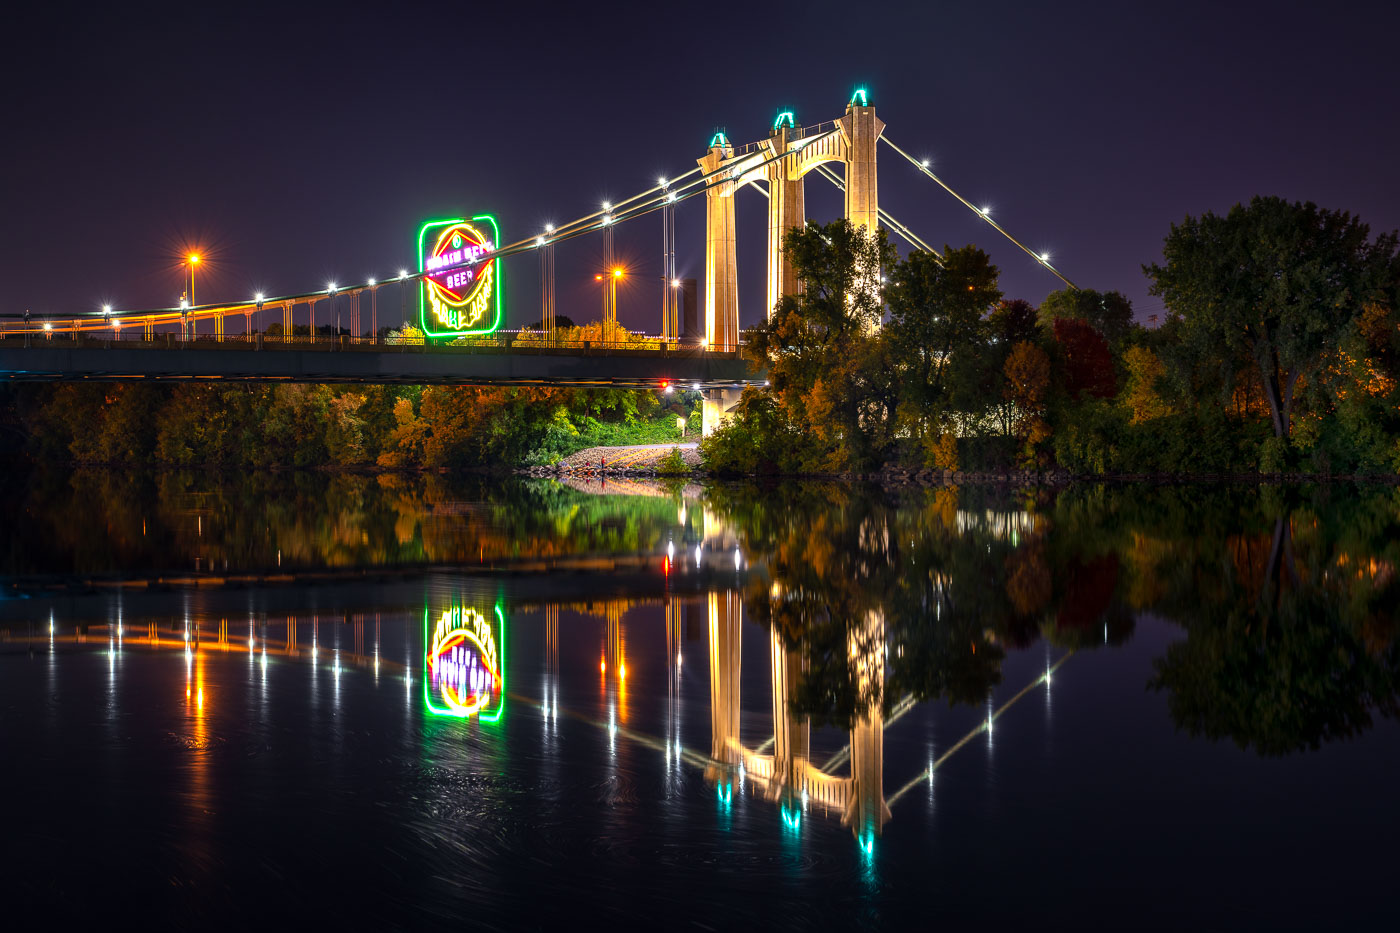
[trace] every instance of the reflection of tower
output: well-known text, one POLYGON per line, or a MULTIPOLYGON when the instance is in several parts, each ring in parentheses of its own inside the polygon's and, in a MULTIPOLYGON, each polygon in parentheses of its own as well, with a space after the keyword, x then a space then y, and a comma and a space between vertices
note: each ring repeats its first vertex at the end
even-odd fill
POLYGON ((552 709, 557 716, 558 704, 559 654, 559 605, 548 603, 545 607, 545 631, 546 667, 544 701, 546 716, 552 709))
POLYGON ((883 715, 881 702, 885 669, 884 615, 877 611, 869 611, 862 629, 849 633, 848 644, 852 663, 854 667, 860 696, 875 698, 870 707, 857 721, 851 733, 851 780, 854 785, 843 816, 843 824, 850 825, 858 835, 878 834, 891 815, 883 795, 883 715))
POLYGON ((559 642, 559 606, 555 604, 548 604, 545 608, 546 642, 546 659, 547 671, 552 677, 557 678, 558 672, 559 642))
POLYGON ((669 597, 665 605, 665 619, 668 657, 667 662, 673 688, 678 688, 682 661, 681 655, 683 606, 681 602, 673 597, 669 597))
POLYGON ((733 592, 712 592, 708 595, 712 734, 712 759, 728 764, 736 764, 739 760, 740 716, 740 676, 742 651, 741 636, 742 607, 738 594, 733 592))
POLYGON ((784 646, 776 630, 770 636, 773 738, 754 751, 740 744, 741 602, 735 593, 711 593, 708 598, 709 619, 712 749, 713 764, 706 769, 706 779, 719 785, 722 800, 728 800, 731 769, 738 769, 768 799, 782 802, 786 821, 789 803, 800 794, 803 809, 810 804, 839 815, 865 845, 890 817, 882 786, 882 738, 884 721, 878 699, 884 676, 884 629, 882 615, 871 613, 861 628, 849 635, 849 661, 863 697, 876 697, 874 707, 859 718, 850 733, 850 777, 838 778, 810 765, 810 720, 793 712, 793 702, 803 665, 802 653, 784 646), (772 755, 764 753, 771 744, 772 755))
POLYGON ((296 656, 298 652, 297 639, 297 628, 296 617, 292 615, 287 616, 286 633, 286 640, 287 654, 290 656, 296 656))
POLYGON ((792 710, 792 700, 801 670, 801 653, 784 647, 778 631, 775 627, 771 632, 772 676, 772 696, 774 736, 774 782, 797 787, 801 785, 810 757, 809 723, 807 717, 798 716, 792 710))
POLYGON ((605 622, 605 648, 606 670, 614 673, 618 694, 618 719, 626 723, 628 710, 626 685, 628 673, 625 650, 625 640, 621 623, 623 610, 626 604, 619 599, 604 604, 605 622))

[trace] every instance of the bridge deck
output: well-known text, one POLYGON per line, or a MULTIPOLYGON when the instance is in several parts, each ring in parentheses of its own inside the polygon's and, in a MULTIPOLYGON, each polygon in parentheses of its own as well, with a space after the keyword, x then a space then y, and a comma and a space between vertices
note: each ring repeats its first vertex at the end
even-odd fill
POLYGON ((706 388, 729 387, 753 383, 762 379, 736 351, 704 351, 697 348, 645 349, 590 345, 569 347, 471 346, 359 344, 337 341, 284 343, 269 341, 111 341, 58 338, 26 341, 0 338, 0 381, 212 381, 318 383, 657 387, 663 380, 706 388))

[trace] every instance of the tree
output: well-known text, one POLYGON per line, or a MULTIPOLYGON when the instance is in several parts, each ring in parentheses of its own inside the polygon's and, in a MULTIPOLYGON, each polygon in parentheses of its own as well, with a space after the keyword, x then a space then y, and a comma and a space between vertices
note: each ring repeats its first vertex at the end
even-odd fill
POLYGON ((1048 331, 1052 331, 1056 323, 1062 320, 1082 321, 1098 332, 1110 345, 1117 347, 1131 332, 1133 325, 1133 313, 1130 301, 1117 291, 1100 292, 1089 289, 1068 288, 1049 294, 1041 304, 1039 311, 1041 326, 1048 331))
POLYGON ((1053 327, 1054 335, 1064 357, 1065 369, 1065 387, 1071 397, 1076 399, 1086 395, 1101 398, 1111 398, 1115 393, 1115 378, 1112 355, 1103 337, 1084 320, 1062 318, 1055 321, 1053 327))
POLYGON ((1166 374, 1166 368, 1160 359, 1151 349, 1141 346, 1133 346, 1125 350, 1122 357, 1127 374, 1127 382, 1122 395, 1122 401, 1131 413, 1131 423, 1136 424, 1172 414, 1173 408, 1161 395, 1158 385, 1166 374))
POLYGON ((1049 436, 1050 430, 1043 417, 1050 381, 1050 361, 1043 349, 1030 342, 1021 342, 1014 346, 1004 365, 1005 385, 1003 390, 1005 399, 1014 405, 1015 413, 1013 432, 1023 448, 1022 461, 1033 465, 1037 459, 1035 447, 1049 436))
POLYGON ((984 314, 1001 299, 997 267, 991 263, 987 254, 973 245, 958 248, 946 247, 943 256, 916 250, 891 270, 886 294, 891 317, 886 331, 902 378, 902 406, 916 436, 922 436, 931 415, 935 420, 948 402, 950 375, 955 366, 971 374, 980 362, 980 350, 985 337, 984 314))
POLYGON ((1295 389, 1300 378, 1317 371, 1325 356, 1335 350, 1366 302, 1380 297, 1400 279, 1396 234, 1391 233, 1369 240, 1369 227, 1348 213, 1321 209, 1311 203, 1290 203, 1276 197, 1255 197, 1248 206, 1236 204, 1224 218, 1209 212, 1173 225, 1164 245, 1164 264, 1143 266, 1152 281, 1151 293, 1163 297, 1172 313, 1183 318, 1185 337, 1200 355, 1217 360, 1224 354, 1248 361, 1258 370, 1270 409, 1276 439, 1290 434, 1295 389))
POLYGON ((876 330, 883 313, 882 295, 872 280, 878 270, 893 267, 896 255, 883 230, 871 236, 842 219, 824 226, 811 223, 787 232, 783 248, 804 288, 800 295, 783 297, 770 319, 753 330, 745 346, 746 355, 764 365, 784 422, 819 440, 807 467, 818 469, 844 469, 868 465, 892 431, 892 380, 888 372, 880 334, 876 330))
POLYGON ((1039 337, 1038 324, 1038 310, 1028 302, 1022 299, 1002 300, 988 317, 987 323, 990 338, 1000 345, 1005 347, 1007 352, 1018 342, 1027 341, 1035 342, 1039 337))

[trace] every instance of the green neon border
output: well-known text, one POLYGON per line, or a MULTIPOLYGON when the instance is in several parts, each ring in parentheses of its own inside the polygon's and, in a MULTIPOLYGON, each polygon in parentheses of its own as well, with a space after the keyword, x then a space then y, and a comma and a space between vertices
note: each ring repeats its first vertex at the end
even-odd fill
POLYGON ((423 698, 426 709, 433 715, 449 718, 460 719, 475 718, 482 722, 496 723, 504 712, 507 694, 505 624, 504 616, 499 602, 493 606, 498 625, 497 641, 502 685, 499 705, 489 713, 458 713, 435 704, 432 698, 432 692, 426 652, 430 643, 429 622, 429 607, 425 606, 424 613, 424 639, 423 698))
MULTIPOLYGON (((496 262, 492 321, 490 327, 455 331, 435 331, 430 328, 427 316, 426 284, 420 279, 420 325, 426 336, 436 338, 449 337, 478 336, 492 333, 499 329, 502 323, 502 305, 501 294, 503 265, 498 258, 491 261, 496 262)), ((499 250, 501 243, 498 223, 493 215, 479 215, 469 218, 458 218, 425 222, 419 230, 417 250, 419 273, 424 272, 424 238, 427 231, 439 227, 468 222, 488 222, 492 228, 494 246, 499 250)))

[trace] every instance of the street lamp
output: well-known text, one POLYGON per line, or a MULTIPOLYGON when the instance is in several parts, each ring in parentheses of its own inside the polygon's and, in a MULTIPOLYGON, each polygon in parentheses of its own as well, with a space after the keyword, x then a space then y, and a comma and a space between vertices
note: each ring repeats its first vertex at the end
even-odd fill
POLYGON ((194 294, 194 278, 195 268, 202 261, 198 254, 192 253, 187 258, 187 262, 189 270, 189 287, 188 292, 190 306, 195 305, 194 294))

